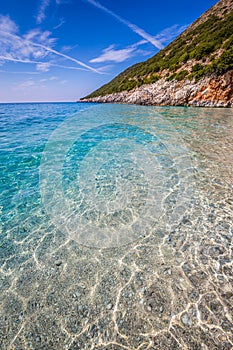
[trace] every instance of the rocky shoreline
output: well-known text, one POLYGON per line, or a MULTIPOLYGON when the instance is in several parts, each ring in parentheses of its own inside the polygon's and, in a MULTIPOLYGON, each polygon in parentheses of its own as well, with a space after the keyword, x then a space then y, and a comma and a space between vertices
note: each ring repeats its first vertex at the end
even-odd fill
POLYGON ((197 82, 188 80, 178 81, 177 80, 167 81, 165 79, 161 79, 155 83, 143 85, 130 91, 125 91, 104 96, 100 96, 92 98, 83 98, 80 102, 116 103, 163 106, 186 106, 209 107, 233 107, 233 70, 232 70, 220 76, 204 77, 197 82))

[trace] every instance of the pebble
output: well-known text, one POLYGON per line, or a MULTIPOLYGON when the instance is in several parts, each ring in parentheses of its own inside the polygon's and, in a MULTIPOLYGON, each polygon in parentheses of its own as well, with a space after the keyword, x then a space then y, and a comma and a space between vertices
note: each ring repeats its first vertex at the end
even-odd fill
POLYGON ((59 267, 60 265, 61 267, 62 261, 60 260, 56 260, 54 263, 55 265, 59 267))
POLYGON ((91 327, 90 325, 90 334, 92 338, 93 338, 96 332, 96 326, 94 323, 91 327))
POLYGON ((113 306, 112 303, 110 303, 107 305, 107 309, 110 310, 111 310, 113 306))
POLYGON ((184 314, 181 318, 182 323, 185 325, 193 326, 191 325, 193 324, 191 319, 189 318, 187 314, 184 314))

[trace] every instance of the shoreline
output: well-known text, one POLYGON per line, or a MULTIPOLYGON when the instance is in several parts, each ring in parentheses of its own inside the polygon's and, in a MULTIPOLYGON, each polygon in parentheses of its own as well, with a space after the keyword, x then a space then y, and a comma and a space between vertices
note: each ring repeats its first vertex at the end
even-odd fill
POLYGON ((188 80, 179 81, 175 80, 171 81, 166 81, 165 79, 161 79, 155 83, 151 84, 146 84, 129 91, 124 91, 106 95, 89 98, 81 98, 79 102, 111 103, 117 103, 141 105, 156 106, 206 107, 210 107, 233 108, 233 70, 232 70, 220 76, 204 77, 197 82, 188 80))

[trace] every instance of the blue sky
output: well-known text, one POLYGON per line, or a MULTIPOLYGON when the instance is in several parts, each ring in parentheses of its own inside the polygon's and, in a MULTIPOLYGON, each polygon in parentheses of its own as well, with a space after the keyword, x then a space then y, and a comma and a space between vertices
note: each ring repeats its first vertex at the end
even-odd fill
POLYGON ((197 0, 192 2, 185 0, 115 0, 16 0, 1 0, 0 5, 0 102, 51 101, 74 101, 99 87, 110 80, 124 69, 135 63, 143 61, 152 56, 169 43, 182 31, 205 11, 217 2, 212 0, 197 0))

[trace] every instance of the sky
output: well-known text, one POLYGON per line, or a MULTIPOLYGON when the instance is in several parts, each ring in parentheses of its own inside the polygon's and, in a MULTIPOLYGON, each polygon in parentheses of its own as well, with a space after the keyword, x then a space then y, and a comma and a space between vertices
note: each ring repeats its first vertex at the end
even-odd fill
POLYGON ((209 8, 215 4, 217 0, 198 0, 192 1, 180 0, 48 0, 1 0, 0 5, 0 102, 12 102, 75 101, 108 82, 125 69, 135 63, 144 61, 152 56, 168 44, 190 24, 209 8))

